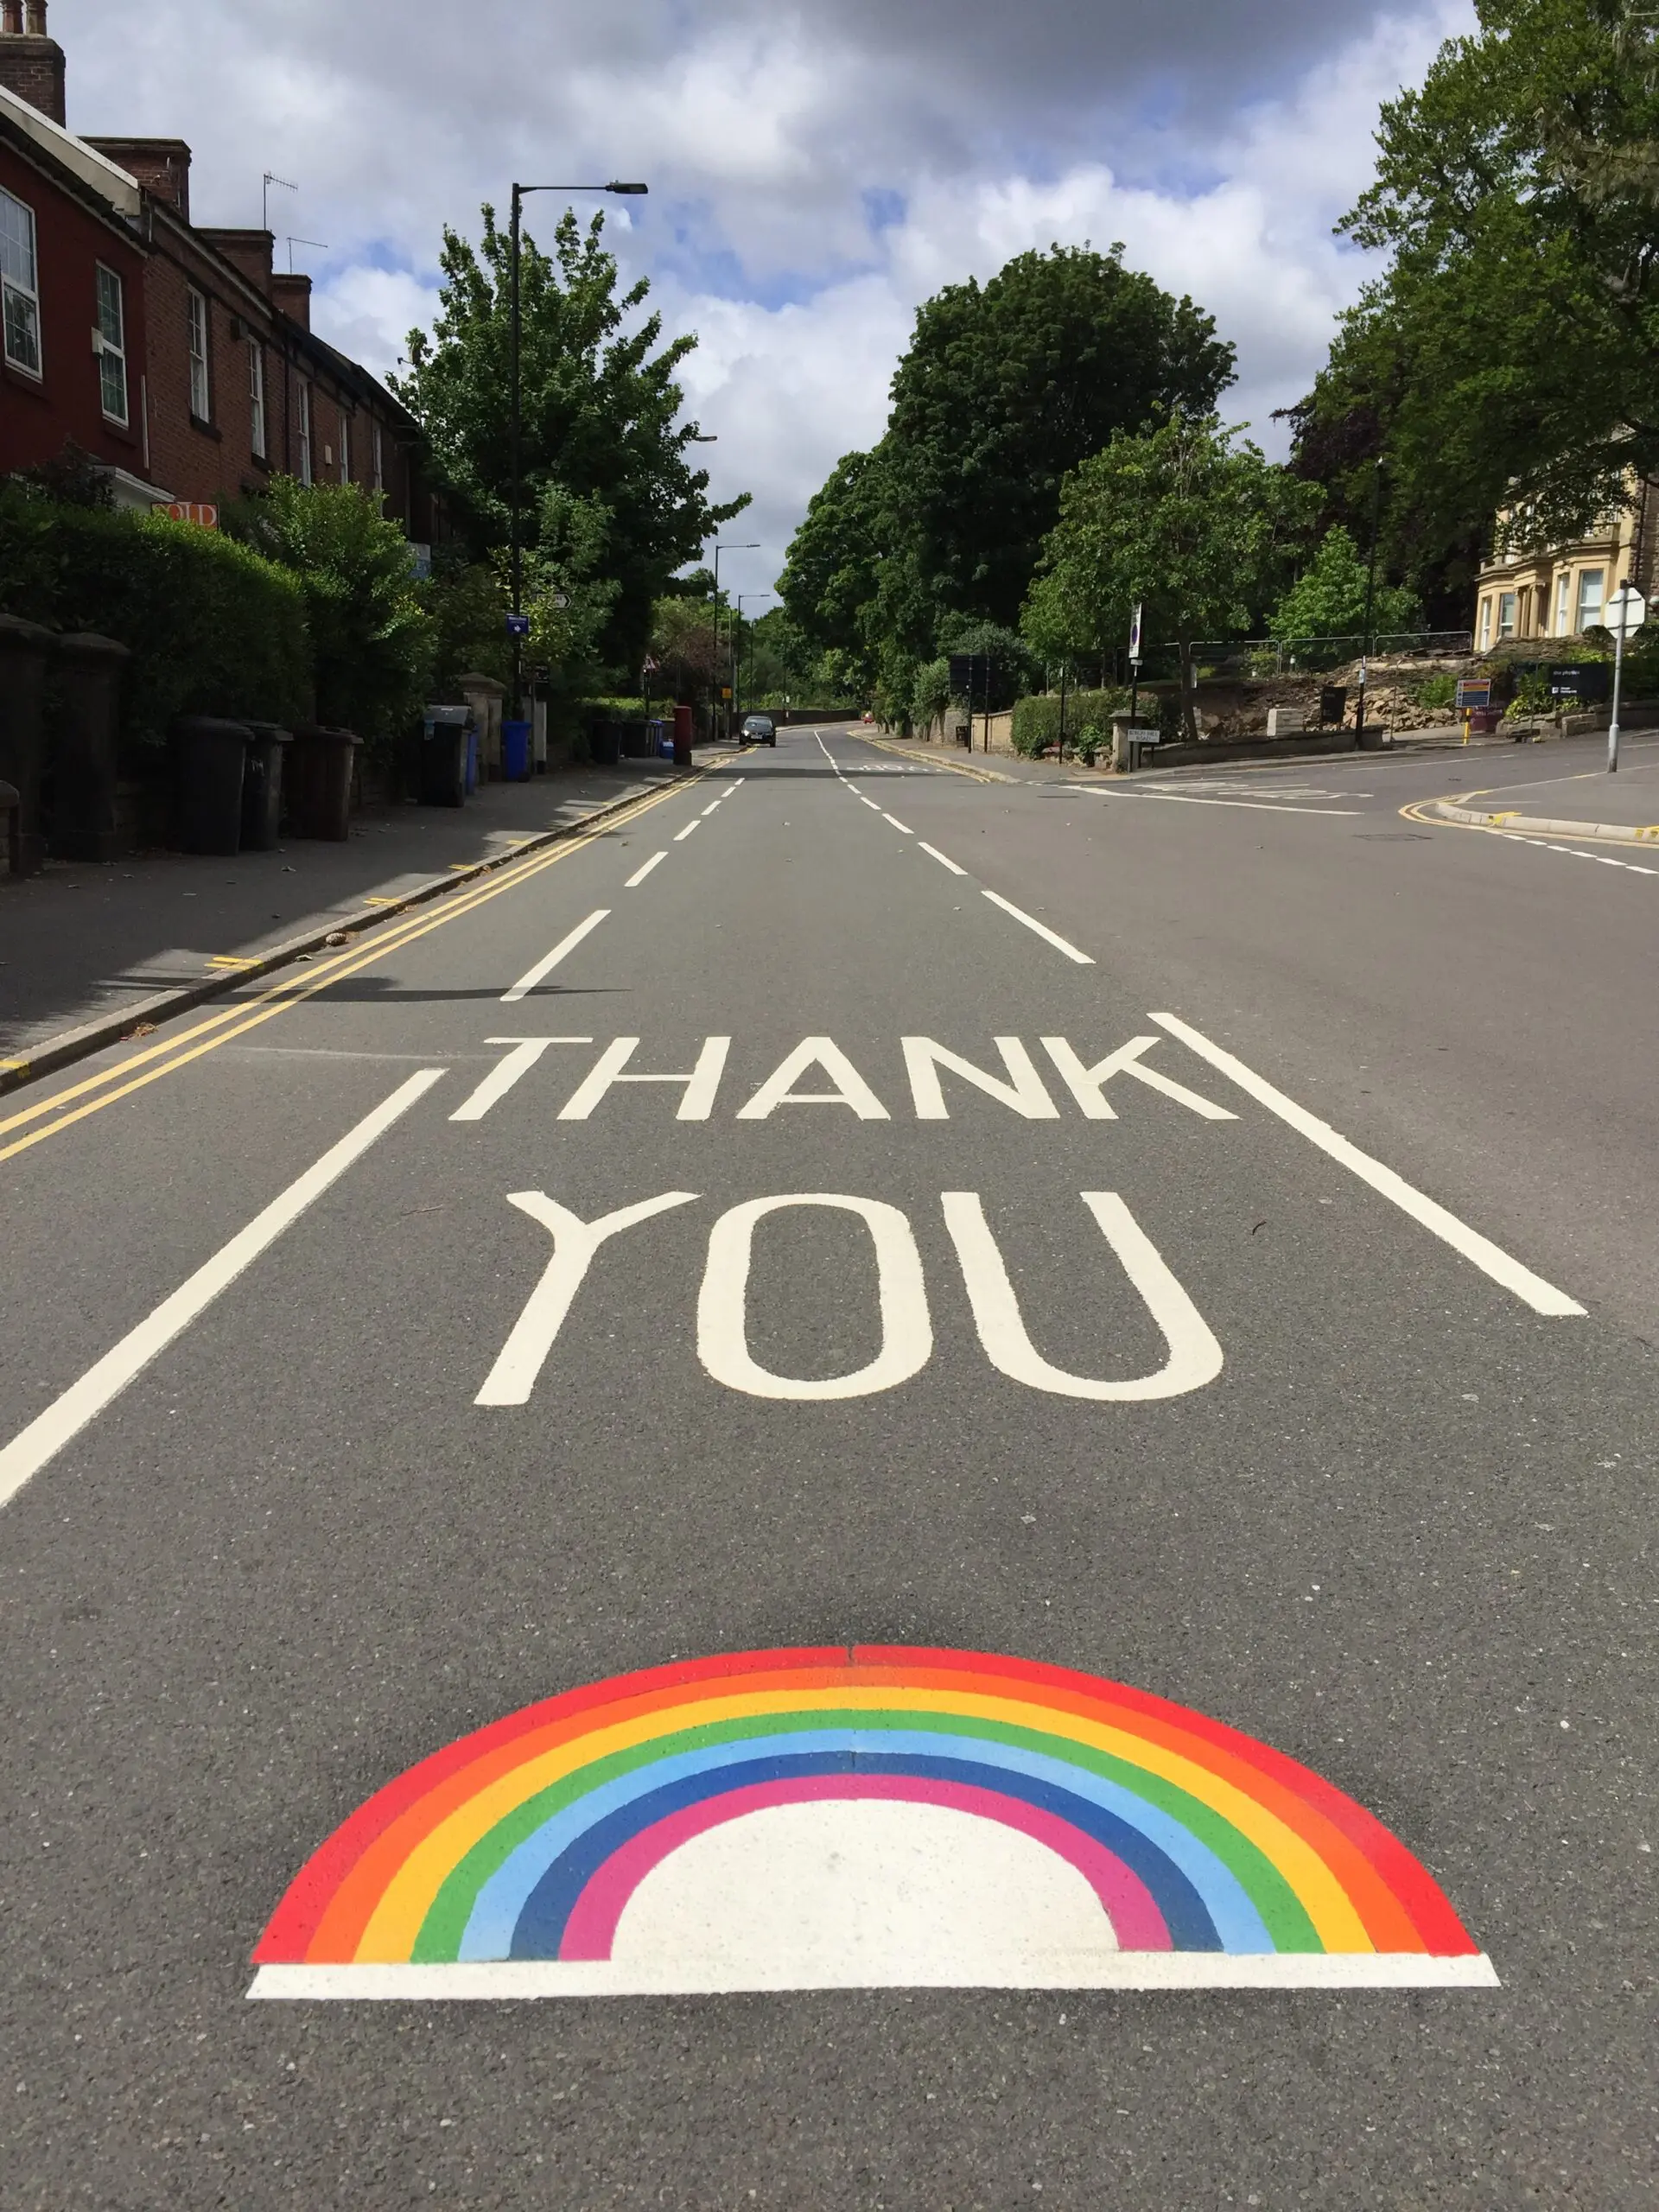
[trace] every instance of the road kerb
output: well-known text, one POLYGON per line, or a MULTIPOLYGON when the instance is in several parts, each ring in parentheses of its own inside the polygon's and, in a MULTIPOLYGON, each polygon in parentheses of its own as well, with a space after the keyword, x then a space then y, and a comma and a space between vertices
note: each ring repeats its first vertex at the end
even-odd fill
POLYGON ((1535 817, 1516 810, 1491 812, 1475 810, 1443 799, 1433 802, 1433 812, 1442 818, 1465 826, 1515 832, 1535 832, 1556 836, 1659 845, 1659 824, 1638 826, 1535 817))
POLYGON ((218 967, 195 982, 155 994, 93 1021, 54 1035, 21 1057, 0 1058, 0 1096, 129 1037, 137 1027, 160 1025, 197 1006, 229 993, 327 946, 331 939, 380 927, 406 911, 460 889, 540 849, 580 834, 639 802, 644 793, 638 788, 573 823, 556 827, 474 863, 451 866, 451 871, 392 899, 363 899, 364 911, 335 917, 326 925, 231 966, 218 967))

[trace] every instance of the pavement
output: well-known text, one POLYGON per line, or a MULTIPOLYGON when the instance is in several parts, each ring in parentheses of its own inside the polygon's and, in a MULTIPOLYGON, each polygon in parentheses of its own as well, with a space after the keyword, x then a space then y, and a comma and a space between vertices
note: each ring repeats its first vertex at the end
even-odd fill
POLYGON ((1 2199, 22 2206, 922 2208, 1649 2207, 1659 2193, 1652 2094, 1656 1688, 1650 1522, 1659 1270, 1649 1221, 1659 1055, 1649 1002, 1659 883, 1424 815, 1437 799, 1503 783, 1491 756, 988 785, 830 729, 793 729, 306 965, 250 985, 0 1103, 9 1304, 0 1347, 0 1635, 9 1816, 0 1826, 1 2199), (1242 1883, 1282 1932, 1245 1941, 1242 1883))
POLYGON ((1595 767, 1574 766, 1462 794, 1458 802, 1440 801, 1436 810, 1446 819, 1490 829, 1552 834, 1614 842, 1659 844, 1659 761, 1649 741, 1627 740, 1622 747, 1620 769, 1609 772, 1605 761, 1605 740, 1595 741, 1600 756, 1595 767))
POLYGON ((155 1017, 156 995, 188 995, 238 963, 261 964, 278 948, 358 925, 473 868, 495 864, 530 842, 577 825, 598 810, 672 779, 669 763, 632 760, 615 769, 585 766, 522 785, 485 784, 461 810, 397 805, 359 812, 345 844, 289 838, 276 850, 218 859, 154 849, 108 865, 54 861, 28 878, 0 874, 0 1060, 35 1058, 51 1039, 90 1025, 155 1017))

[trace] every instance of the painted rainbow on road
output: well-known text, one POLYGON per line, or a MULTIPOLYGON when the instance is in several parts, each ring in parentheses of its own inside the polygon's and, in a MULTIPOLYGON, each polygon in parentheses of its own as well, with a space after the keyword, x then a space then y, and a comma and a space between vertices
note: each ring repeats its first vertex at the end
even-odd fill
MULTIPOLYGON (((1491 1984, 1497 1978, 1427 1870, 1370 1813, 1306 1768, 1232 1729, 1161 1699, 1084 1673, 988 1655, 925 1649, 862 1647, 767 1650, 672 1665, 569 1692, 508 1717, 429 1758, 376 1794, 320 1848, 292 1884, 257 1948, 254 1996, 590 1995, 914 1981, 1066 1986, 1491 1984), (698 1839, 785 1807, 812 1821, 874 1803, 952 1815, 1015 1834, 1059 1860, 1090 1923, 1070 1950, 968 1939, 961 1955, 915 1971, 863 1941, 842 1969, 823 1954, 734 1965, 708 1929, 646 1956, 620 1940, 630 1905, 698 1839)), ((1020 1897, 1002 1892, 1011 1927, 1020 1920, 1020 1897)))

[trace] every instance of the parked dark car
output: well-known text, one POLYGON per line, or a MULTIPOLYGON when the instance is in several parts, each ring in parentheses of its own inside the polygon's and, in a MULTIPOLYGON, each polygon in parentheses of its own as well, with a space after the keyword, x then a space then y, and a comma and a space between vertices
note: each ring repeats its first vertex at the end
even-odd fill
POLYGON ((751 744, 771 746, 775 748, 777 741, 775 726, 771 717, 761 714, 752 714, 744 718, 741 734, 742 741, 751 744))

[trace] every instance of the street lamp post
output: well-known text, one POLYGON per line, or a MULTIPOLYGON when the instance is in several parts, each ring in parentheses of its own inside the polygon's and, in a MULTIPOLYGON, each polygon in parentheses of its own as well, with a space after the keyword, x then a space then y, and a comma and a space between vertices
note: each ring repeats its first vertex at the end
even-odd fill
MULTIPOLYGON (((739 701, 739 671, 741 641, 742 607, 746 600, 777 596, 773 591, 764 591, 739 595, 736 601, 737 618, 733 637, 732 664, 734 682, 733 718, 735 721, 739 701)), ((751 639, 751 668, 752 664, 752 642, 751 639)))
POLYGON ((717 542, 714 547, 713 652, 711 663, 710 741, 714 741, 718 709, 718 690, 720 627, 719 573, 720 554, 723 550, 759 550, 759 541, 723 546, 717 542))
MULTIPOLYGON (((511 588, 514 617, 522 614, 523 583, 522 505, 521 269, 522 202, 529 194, 544 192, 608 194, 626 196, 645 195, 650 188, 643 182, 611 181, 604 184, 524 185, 516 181, 512 184, 510 228, 510 486, 511 588)), ((523 717, 522 637, 515 626, 512 642, 512 693, 515 721, 523 717)))

